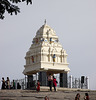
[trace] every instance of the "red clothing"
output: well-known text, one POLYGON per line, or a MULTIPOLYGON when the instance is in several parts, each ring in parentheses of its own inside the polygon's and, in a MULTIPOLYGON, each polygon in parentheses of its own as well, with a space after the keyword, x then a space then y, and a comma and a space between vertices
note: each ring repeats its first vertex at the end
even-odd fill
POLYGON ((40 84, 41 83, 37 82, 37 91, 40 91, 40 84))
POLYGON ((87 96, 83 99, 85 100, 89 100, 89 96, 87 96))
POLYGON ((56 87, 57 85, 56 80, 57 79, 53 78, 53 83, 56 87))
POLYGON ((86 100, 89 100, 89 96, 88 97, 87 95, 86 100))

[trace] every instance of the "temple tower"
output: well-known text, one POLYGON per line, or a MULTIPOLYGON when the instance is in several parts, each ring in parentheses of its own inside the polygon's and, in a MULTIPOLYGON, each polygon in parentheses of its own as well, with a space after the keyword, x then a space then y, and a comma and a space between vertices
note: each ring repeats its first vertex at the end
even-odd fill
POLYGON ((44 24, 44 26, 43 24, 37 32, 36 31, 36 35, 33 39, 31 46, 26 54, 25 58, 26 62, 25 66, 24 64, 25 70, 24 68, 23 74, 26 75, 30 78, 29 80, 33 78, 29 76, 32 76, 32 74, 36 74, 38 71, 39 75, 39 80, 43 86, 46 85, 47 85, 47 76, 49 73, 54 74, 60 73, 60 86, 63 87, 67 87, 67 73, 71 70, 68 67, 69 64, 67 62, 67 56, 68 56, 66 52, 63 48, 59 41, 58 37, 55 32, 50 26, 46 24, 46 20, 44 24))

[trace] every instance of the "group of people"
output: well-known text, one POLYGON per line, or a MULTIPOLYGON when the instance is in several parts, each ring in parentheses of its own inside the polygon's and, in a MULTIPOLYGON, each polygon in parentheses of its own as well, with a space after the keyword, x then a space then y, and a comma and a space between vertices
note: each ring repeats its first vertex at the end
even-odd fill
MULTIPOLYGON (((52 90, 52 85, 54 87, 54 91, 56 91, 56 87, 58 82, 57 81, 55 77, 50 74, 49 73, 48 79, 50 90, 51 92, 52 90)), ((6 82, 3 76, 2 78, 2 88, 0 89, 11 89, 11 87, 9 78, 8 76, 6 82)), ((37 90, 39 93, 40 89, 40 83, 41 82, 37 81, 37 90)), ((88 93, 85 93, 84 100, 89 100, 89 96, 88 93)), ((76 100, 80 100, 80 95, 81 94, 77 93, 75 99, 76 100)), ((13 89, 15 89, 15 83, 13 79, 13 89)), ((49 100, 49 97, 45 96, 44 99, 45 100, 49 100)))
MULTIPOLYGON (((89 96, 88 93, 85 93, 84 100, 89 100, 89 96)), ((80 100, 80 95, 81 94, 77 93, 75 99, 76 100, 80 100)), ((44 100, 49 100, 49 98, 50 97, 46 96, 45 95, 44 100)))
MULTIPOLYGON (((84 100, 89 100, 89 96, 88 93, 85 93, 84 100)), ((80 100, 80 95, 81 94, 77 93, 75 99, 76 100, 80 100)))
POLYGON ((55 77, 50 74, 49 73, 48 79, 50 90, 51 92, 52 90, 52 85, 54 87, 54 91, 56 91, 56 87, 58 82, 57 81, 55 77))
POLYGON ((8 76, 6 82, 3 76, 2 78, 2 85, 1 89, 11 89, 11 88, 15 89, 15 83, 13 79, 13 83, 12 87, 11 87, 10 81, 8 76))
MULTIPOLYGON (((50 74, 49 73, 48 79, 50 90, 51 92, 52 90, 52 85, 54 87, 54 91, 56 91, 56 87, 58 82, 57 81, 55 77, 50 74)), ((40 90, 40 83, 38 79, 37 83, 36 87, 37 85, 37 92, 41 91, 40 90)))
POLYGON ((10 81, 8 76, 6 82, 3 76, 2 78, 2 88, 0 89, 10 89, 10 81))

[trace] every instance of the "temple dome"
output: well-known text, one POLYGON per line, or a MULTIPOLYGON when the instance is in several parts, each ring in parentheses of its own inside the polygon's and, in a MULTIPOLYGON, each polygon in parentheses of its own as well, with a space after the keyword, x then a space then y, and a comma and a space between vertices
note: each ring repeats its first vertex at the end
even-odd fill
POLYGON ((41 36, 39 35, 44 36, 42 35, 48 36, 48 34, 51 38, 52 37, 58 38, 58 35, 57 37, 55 32, 49 25, 45 24, 43 25, 42 25, 36 33, 36 37, 40 36, 39 37, 41 36))

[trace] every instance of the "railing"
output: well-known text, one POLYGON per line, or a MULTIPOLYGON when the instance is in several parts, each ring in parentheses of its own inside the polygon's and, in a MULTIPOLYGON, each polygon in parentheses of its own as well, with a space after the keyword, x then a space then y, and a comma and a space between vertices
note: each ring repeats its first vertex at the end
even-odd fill
MULTIPOLYGON (((71 76, 68 76, 68 79, 67 79, 67 86, 68 86, 68 88, 80 88, 80 89, 89 89, 89 77, 84 76, 84 78, 82 79, 82 77, 79 78, 76 78, 71 75, 71 76), (82 81, 83 80, 83 81, 82 81)), ((21 86, 21 89, 26 89, 27 88, 27 83, 29 82, 27 81, 27 77, 24 78, 22 79, 14 80, 16 85, 16 89, 18 89, 18 86, 17 86, 19 82, 19 85, 21 86)), ((59 82, 57 83, 57 87, 60 87, 60 77, 59 74, 57 74, 55 75, 56 79, 59 82)), ((33 75, 33 80, 34 80, 35 84, 37 83, 37 80, 38 80, 38 76, 35 75, 33 75)), ((11 84, 12 84, 12 81, 11 84)))
POLYGON ((71 75, 70 77, 69 75, 68 84, 68 88, 78 88, 85 89, 89 89, 89 77, 85 76, 81 76, 81 78, 76 78, 71 75), (83 77, 83 78, 82 79, 82 77, 83 77))

